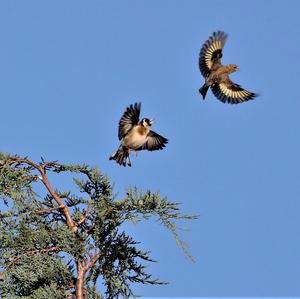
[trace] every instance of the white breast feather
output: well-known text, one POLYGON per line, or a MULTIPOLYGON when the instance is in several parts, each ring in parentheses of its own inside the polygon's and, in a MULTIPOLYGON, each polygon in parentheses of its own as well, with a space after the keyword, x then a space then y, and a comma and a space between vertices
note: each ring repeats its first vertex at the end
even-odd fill
POLYGON ((137 128, 133 128, 129 133, 123 140, 123 145, 127 147, 132 149, 136 149, 142 146, 147 140, 147 134, 142 135, 138 132, 137 128))

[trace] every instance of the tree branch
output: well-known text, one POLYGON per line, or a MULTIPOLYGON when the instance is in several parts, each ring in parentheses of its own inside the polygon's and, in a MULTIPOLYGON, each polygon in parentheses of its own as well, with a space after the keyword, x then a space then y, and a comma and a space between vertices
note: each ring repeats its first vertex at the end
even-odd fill
POLYGON ((105 255, 105 252, 100 252, 96 254, 92 256, 92 257, 89 262, 85 257, 82 262, 82 260, 78 260, 77 263, 77 273, 76 292, 76 298, 79 299, 83 299, 85 298, 83 285, 84 287, 85 276, 87 272, 101 257, 105 255))
POLYGON ((85 274, 101 257, 105 255, 105 252, 100 252, 98 253, 93 256, 92 257, 88 263, 87 262, 83 268, 85 274))
POLYGON ((8 265, 7 265, 5 270, 6 270, 12 266, 17 262, 23 258, 26 257, 39 253, 43 253, 54 252, 62 251, 63 250, 59 247, 51 247, 49 248, 37 249, 26 252, 17 256, 12 259, 8 265))
POLYGON ((66 218, 67 225, 68 225, 72 232, 76 233, 78 229, 72 218, 69 208, 66 206, 58 195, 54 190, 51 185, 46 175, 45 168, 53 163, 52 162, 44 163, 41 166, 29 160, 15 157, 14 158, 13 156, 12 161, 26 164, 38 170, 41 175, 41 179, 43 183, 46 188, 58 205, 58 209, 62 209, 66 218))
POLYGON ((32 214, 42 215, 43 214, 49 213, 53 211, 60 210, 58 209, 62 209, 65 207, 63 206, 57 206, 52 208, 48 208, 37 210, 32 212, 32 214))
POLYGON ((65 215, 67 224, 71 230, 71 231, 75 233, 78 229, 73 220, 71 216, 71 214, 69 208, 65 205, 64 204, 61 199, 55 192, 50 184, 50 183, 45 173, 44 169, 40 168, 39 169, 39 170, 42 176, 42 181, 45 186, 54 199, 57 203, 62 209, 65 215))
POLYGON ((77 221, 77 226, 79 226, 85 223, 89 216, 90 216, 90 212, 89 211, 85 211, 84 215, 77 221))
POLYGON ((32 214, 33 215, 41 215, 53 212, 54 211, 58 210, 63 208, 63 206, 55 206, 57 207, 50 208, 46 208, 33 211, 29 211, 21 213, 13 213, 15 214, 4 212, 5 213, 0 213, 0 218, 17 217, 25 217, 32 214))

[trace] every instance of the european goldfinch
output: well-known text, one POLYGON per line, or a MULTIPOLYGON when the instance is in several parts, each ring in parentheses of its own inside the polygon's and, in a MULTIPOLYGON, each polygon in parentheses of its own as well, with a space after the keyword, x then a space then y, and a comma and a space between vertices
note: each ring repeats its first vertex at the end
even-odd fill
POLYGON ((205 79, 205 83, 199 90, 204 100, 209 87, 210 87, 213 93, 218 99, 224 103, 238 104, 255 98, 257 95, 244 89, 239 85, 235 83, 229 78, 229 74, 237 71, 240 69, 234 64, 230 64, 225 66, 221 64, 222 52, 227 36, 226 32, 218 31, 213 33, 203 45, 200 52, 199 59, 199 67, 201 72, 205 79))
POLYGON ((126 110, 121 118, 119 122, 118 137, 121 143, 118 149, 114 154, 110 156, 109 160, 115 160, 119 164, 125 166, 131 166, 129 155, 131 150, 134 151, 147 150, 149 151, 160 150, 164 148, 168 141, 166 138, 161 136, 153 131, 150 130, 153 120, 148 118, 143 118, 141 121, 139 120, 141 107, 141 103, 135 103, 134 105, 130 105, 126 110))

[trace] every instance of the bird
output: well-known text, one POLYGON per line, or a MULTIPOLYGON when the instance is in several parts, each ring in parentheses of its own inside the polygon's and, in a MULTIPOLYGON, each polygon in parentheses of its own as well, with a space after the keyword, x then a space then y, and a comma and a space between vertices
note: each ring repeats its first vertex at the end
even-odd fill
POLYGON ((127 166, 131 167, 131 162, 129 157, 130 151, 134 151, 137 153, 138 151, 145 150, 151 151, 158 150, 162 150, 166 145, 168 143, 168 139, 158 134, 150 129, 154 121, 153 119, 143 118, 140 120, 141 103, 135 103, 127 107, 119 122, 118 133, 118 137, 121 143, 116 152, 109 157, 109 160, 114 160, 120 165, 127 166))
POLYGON ((221 60, 223 53, 223 49, 228 35, 222 31, 215 31, 206 41, 201 48, 199 56, 199 67, 201 73, 205 79, 205 83, 199 90, 204 100, 207 92, 210 87, 215 97, 224 103, 237 104, 253 99, 258 95, 242 88, 239 84, 234 83, 229 77, 229 74, 240 70, 236 64, 222 65, 221 60))

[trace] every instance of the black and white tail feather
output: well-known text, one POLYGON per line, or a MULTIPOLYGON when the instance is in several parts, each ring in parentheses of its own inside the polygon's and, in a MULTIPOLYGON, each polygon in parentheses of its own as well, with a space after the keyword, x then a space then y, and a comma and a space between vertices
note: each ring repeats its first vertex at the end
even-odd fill
POLYGON ((131 163, 129 155, 129 150, 125 147, 121 145, 120 145, 118 149, 114 154, 109 157, 109 160, 115 160, 119 165, 123 165, 125 168, 128 164, 129 167, 131 167, 131 163))

